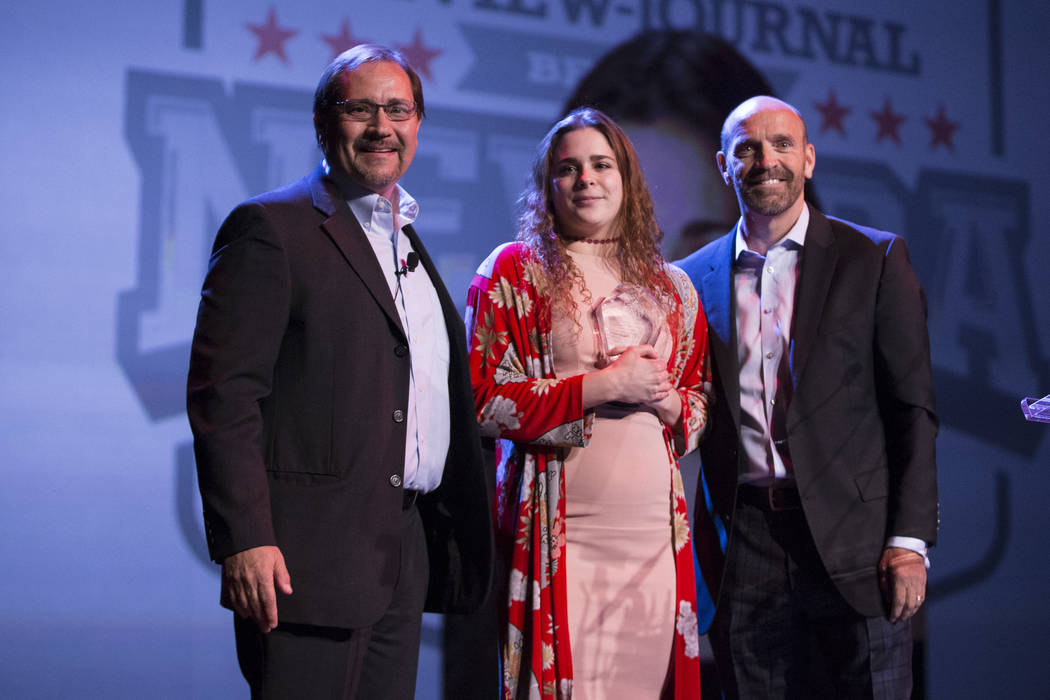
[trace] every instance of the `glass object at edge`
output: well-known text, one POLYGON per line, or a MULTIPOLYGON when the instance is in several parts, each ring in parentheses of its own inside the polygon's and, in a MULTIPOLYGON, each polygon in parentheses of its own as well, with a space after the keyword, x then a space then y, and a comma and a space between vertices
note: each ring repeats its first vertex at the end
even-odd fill
POLYGON ((1025 398, 1021 400, 1021 408, 1026 420, 1033 422, 1050 423, 1050 394, 1040 399, 1030 398, 1025 398))

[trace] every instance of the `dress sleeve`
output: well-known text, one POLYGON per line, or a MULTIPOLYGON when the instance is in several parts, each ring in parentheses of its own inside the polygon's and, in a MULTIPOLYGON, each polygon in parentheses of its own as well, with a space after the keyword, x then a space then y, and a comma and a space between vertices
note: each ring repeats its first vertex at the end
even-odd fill
POLYGON ((668 265, 668 272, 677 293, 678 331, 676 335, 676 346, 671 359, 673 365, 670 369, 682 406, 680 426, 673 431, 672 448, 677 459, 697 448, 707 426, 708 410, 714 396, 713 392, 707 333, 707 322, 696 291, 686 274, 678 268, 668 265))
POLYGON ((520 244, 510 244, 495 251, 482 265, 469 288, 466 313, 470 368, 478 422, 483 436, 545 446, 585 446, 589 438, 593 416, 584 412, 582 397, 582 375, 561 379, 554 378, 549 328, 549 300, 540 297, 531 281, 530 266, 538 264, 520 244))

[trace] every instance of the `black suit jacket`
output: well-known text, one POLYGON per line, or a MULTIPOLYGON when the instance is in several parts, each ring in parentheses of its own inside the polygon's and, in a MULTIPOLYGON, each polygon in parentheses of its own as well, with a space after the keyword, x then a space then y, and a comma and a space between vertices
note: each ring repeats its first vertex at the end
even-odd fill
MULTIPOLYGON (((334 183, 319 168, 298 182, 238 205, 219 229, 202 293, 190 360, 188 402, 209 550, 216 562, 252 546, 277 545, 285 557, 295 593, 277 596, 280 621, 342 627, 364 627, 376 621, 389 602, 398 572, 410 352, 426 352, 426 348, 409 348, 393 299, 370 244, 334 183)), ((491 511, 470 386, 464 326, 434 266, 413 230, 409 237, 440 298, 450 342, 451 443, 440 488, 418 500, 431 555, 427 610, 462 613, 476 607, 487 593, 492 573, 491 511)))
MULTIPOLYGON (((790 342, 789 367, 793 392, 786 419, 787 440, 805 516, 826 570, 847 601, 861 614, 872 617, 884 614, 875 571, 887 536, 908 536, 935 543, 938 517, 934 443, 937 431, 924 294, 910 264, 904 241, 895 235, 828 218, 810 206, 810 220, 801 257, 790 342)), ((739 374, 732 279, 735 230, 678 263, 688 273, 699 293, 708 321, 716 397, 705 442, 701 446, 703 470, 713 501, 713 514, 706 512, 702 496, 696 516, 698 552, 710 551, 712 518, 730 519, 734 507, 737 478, 745 458, 739 439, 740 411, 739 374)), ((721 580, 721 556, 700 562, 708 585, 717 593, 721 580)))

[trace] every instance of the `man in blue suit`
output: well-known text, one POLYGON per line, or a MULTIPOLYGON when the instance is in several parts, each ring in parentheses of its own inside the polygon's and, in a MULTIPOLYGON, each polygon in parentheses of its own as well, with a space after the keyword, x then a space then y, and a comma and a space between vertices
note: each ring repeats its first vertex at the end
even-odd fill
POLYGON ((925 599, 927 547, 935 543, 938 519, 934 442, 937 431, 924 296, 900 237, 826 217, 803 200, 803 187, 814 171, 815 153, 798 110, 778 99, 762 96, 744 101, 726 119, 716 160, 724 182, 735 190, 742 217, 732 231, 680 262, 698 289, 708 320, 716 398, 702 452, 703 473, 710 491, 711 509, 697 497, 696 542, 705 579, 717 602, 710 636, 724 689, 729 698, 811 697, 816 681, 809 671, 821 668, 836 697, 905 698, 911 693, 911 618, 925 599), (717 545, 717 523, 729 533, 724 559, 717 545))

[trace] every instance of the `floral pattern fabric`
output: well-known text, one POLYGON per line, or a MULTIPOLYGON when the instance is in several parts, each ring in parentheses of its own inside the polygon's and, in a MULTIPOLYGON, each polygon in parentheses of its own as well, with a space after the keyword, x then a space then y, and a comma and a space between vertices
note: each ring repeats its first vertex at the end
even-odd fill
MULTIPOLYGON (((559 379, 554 375, 550 300, 536 289, 542 279, 540 263, 528 247, 513 242, 496 249, 481 266, 469 289, 466 320, 476 410, 482 435, 499 439, 495 513, 497 538, 510 569, 506 592, 506 624, 501 631, 504 699, 570 700, 572 693, 572 664, 567 617, 567 589, 564 566, 565 514, 563 459, 567 448, 587 446, 594 419, 593 411, 582 410, 582 375, 559 379)), ((700 697, 699 654, 693 559, 683 483, 676 460, 696 447, 706 425, 711 390, 705 319, 695 291, 684 273, 669 265, 665 270, 675 289, 675 311, 667 318, 676 342, 667 365, 682 404, 682 430, 675 434, 665 426, 664 434, 669 466, 669 533, 676 565, 676 616, 673 664, 675 700, 700 697)))

